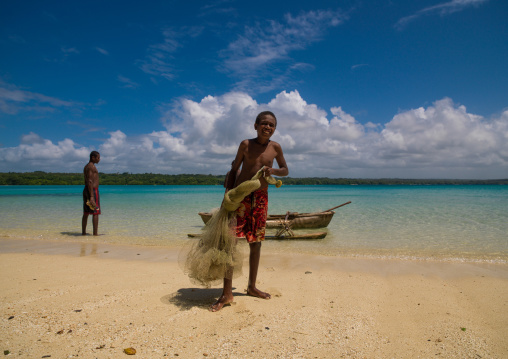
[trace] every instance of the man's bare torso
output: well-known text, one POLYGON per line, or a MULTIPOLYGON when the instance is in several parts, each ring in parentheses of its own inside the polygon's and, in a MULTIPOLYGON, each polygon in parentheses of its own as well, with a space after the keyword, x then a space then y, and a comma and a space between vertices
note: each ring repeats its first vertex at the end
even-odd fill
POLYGON ((84 167, 84 172, 85 186, 88 186, 90 183, 93 188, 98 188, 99 184, 99 176, 98 171, 94 163, 90 162, 84 167))

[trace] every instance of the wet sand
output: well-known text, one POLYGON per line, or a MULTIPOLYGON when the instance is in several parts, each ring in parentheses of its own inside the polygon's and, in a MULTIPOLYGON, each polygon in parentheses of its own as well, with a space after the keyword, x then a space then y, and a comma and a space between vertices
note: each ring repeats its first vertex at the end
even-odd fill
POLYGON ((178 265, 178 248, 130 246, 95 243, 89 236, 85 242, 28 241, 0 238, 1 297, 0 306, 0 348, 12 357, 41 358, 49 355, 53 358, 122 358, 124 348, 136 348, 136 358, 180 357, 185 358, 429 358, 508 358, 508 265, 500 264, 386 260, 275 253, 263 249, 257 287, 272 293, 272 300, 265 300, 246 296, 247 266, 245 262, 243 276, 234 281, 235 302, 215 314, 207 309, 221 293, 220 286, 207 289, 194 286, 178 265))

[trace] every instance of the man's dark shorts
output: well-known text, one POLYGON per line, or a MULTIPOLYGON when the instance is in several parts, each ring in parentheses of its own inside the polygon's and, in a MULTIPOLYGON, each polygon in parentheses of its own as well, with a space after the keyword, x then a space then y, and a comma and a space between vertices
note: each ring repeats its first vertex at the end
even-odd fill
POLYGON ((95 210, 90 208, 87 204, 87 200, 88 202, 90 198, 89 192, 87 187, 85 186, 84 190, 83 191, 83 209, 84 213, 93 214, 93 215, 97 215, 101 214, 100 198, 99 193, 99 189, 97 188, 93 188, 94 193, 94 197, 96 205, 96 206, 95 210))

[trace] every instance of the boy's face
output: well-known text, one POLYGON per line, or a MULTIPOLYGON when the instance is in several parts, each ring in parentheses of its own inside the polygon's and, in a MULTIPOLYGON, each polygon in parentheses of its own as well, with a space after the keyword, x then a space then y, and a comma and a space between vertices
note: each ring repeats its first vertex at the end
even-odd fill
POLYGON ((258 134, 258 137, 270 138, 272 136, 275 131, 276 127, 276 120, 272 116, 268 115, 266 116, 265 116, 257 123, 254 126, 258 134))

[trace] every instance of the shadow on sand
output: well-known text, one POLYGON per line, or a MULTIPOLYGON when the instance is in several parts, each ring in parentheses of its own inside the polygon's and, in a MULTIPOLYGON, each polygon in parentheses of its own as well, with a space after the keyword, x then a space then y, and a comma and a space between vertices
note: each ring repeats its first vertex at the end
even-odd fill
MULTIPOLYGON (((222 288, 182 288, 175 293, 162 297, 161 302, 165 304, 171 304, 179 307, 181 311, 189 310, 195 307, 203 308, 208 310, 211 305, 219 298, 222 293, 222 288)), ((245 296, 245 293, 233 292, 234 297, 245 296)))
MULTIPOLYGON (((92 236, 92 234, 88 233, 86 235, 82 235, 82 233, 80 232, 59 232, 63 235, 70 236, 76 236, 83 237, 92 236)), ((98 236, 106 235, 104 233, 99 233, 98 236)))
POLYGON ((82 237, 83 236, 81 232, 59 232, 63 235, 70 236, 78 236, 82 237))

